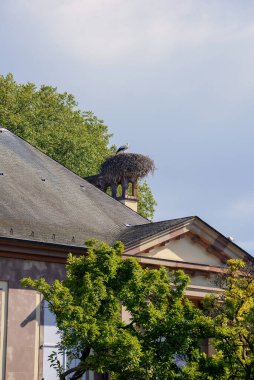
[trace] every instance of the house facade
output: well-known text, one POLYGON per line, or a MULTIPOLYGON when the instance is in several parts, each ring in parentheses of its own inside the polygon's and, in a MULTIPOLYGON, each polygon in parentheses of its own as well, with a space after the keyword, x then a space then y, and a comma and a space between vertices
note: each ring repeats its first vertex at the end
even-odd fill
MULTIPOLYGON (((85 240, 93 238, 112 244, 115 240, 121 240, 125 245, 124 257, 137 257, 142 265, 153 268, 163 265, 171 269, 181 268, 190 275, 191 281, 186 294, 197 303, 207 294, 220 291, 214 284, 215 277, 223 268, 228 258, 240 258, 247 261, 253 259, 249 254, 199 218, 194 216, 152 223, 139 215, 128 206, 135 203, 135 194, 128 200, 128 195, 120 202, 98 189, 96 185, 76 175, 4 128, 0 128, 0 321, 0 380, 53 380, 57 378, 47 359, 49 354, 54 350, 57 340, 55 321, 38 292, 20 287, 20 280, 24 277, 38 278, 43 277, 48 281, 64 279, 66 258, 69 251, 76 255, 83 255, 86 251, 85 240)), ((85 380, 103 380, 103 376, 91 372, 84 375, 85 380)), ((64 366, 66 359, 63 355, 61 359, 64 366)), ((129 317, 123 310, 123 318, 129 317)))

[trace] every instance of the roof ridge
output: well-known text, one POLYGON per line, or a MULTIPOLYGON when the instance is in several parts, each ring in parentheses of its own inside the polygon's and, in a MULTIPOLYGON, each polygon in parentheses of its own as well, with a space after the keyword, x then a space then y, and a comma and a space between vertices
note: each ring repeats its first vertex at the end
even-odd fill
POLYGON ((152 225, 161 224, 169 222, 180 221, 178 222, 183 221, 185 221, 190 220, 198 217, 196 216, 187 216, 189 217, 185 217, 170 219, 159 221, 154 221, 156 222, 150 221, 150 223, 140 224, 129 226, 127 227, 131 227, 135 228, 141 226, 145 226, 152 225))

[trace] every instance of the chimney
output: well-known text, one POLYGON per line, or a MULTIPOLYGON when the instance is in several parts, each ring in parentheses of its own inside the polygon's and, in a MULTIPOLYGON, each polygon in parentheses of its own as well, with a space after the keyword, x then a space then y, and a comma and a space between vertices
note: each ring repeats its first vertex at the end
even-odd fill
POLYGON ((138 208, 138 182, 136 178, 128 178, 122 177, 121 182, 118 186, 118 188, 120 192, 120 194, 116 193, 116 199, 136 212, 137 212, 138 208))
POLYGON ((94 176, 86 177, 85 179, 106 193, 110 194, 115 199, 137 212, 138 206, 138 180, 146 176, 149 172, 153 172, 154 168, 154 162, 148 157, 140 154, 128 153, 123 153, 108 157, 102 165, 100 174, 94 176))

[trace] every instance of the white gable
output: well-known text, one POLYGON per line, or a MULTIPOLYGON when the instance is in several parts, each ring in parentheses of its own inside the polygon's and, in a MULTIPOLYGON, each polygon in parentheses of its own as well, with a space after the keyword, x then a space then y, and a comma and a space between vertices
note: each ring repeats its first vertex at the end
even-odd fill
POLYGON ((163 233, 157 234, 150 236, 135 246, 128 248, 124 253, 125 257, 131 256, 136 257, 141 264, 146 267, 154 267, 165 266, 170 270, 181 269, 189 275, 191 281, 186 292, 187 296, 199 299, 203 298, 205 294, 216 293, 222 290, 218 288, 216 280, 219 273, 223 272, 227 260, 231 258, 250 260, 250 256, 246 252, 208 225, 195 216, 191 221, 174 228, 169 229, 163 233))
POLYGON ((216 266, 221 266, 222 264, 221 260, 213 254, 208 252, 205 248, 198 244, 193 242, 188 236, 186 236, 178 240, 172 240, 168 242, 165 246, 158 246, 150 250, 145 255, 148 257, 160 259, 164 259, 176 261, 183 262, 216 266))

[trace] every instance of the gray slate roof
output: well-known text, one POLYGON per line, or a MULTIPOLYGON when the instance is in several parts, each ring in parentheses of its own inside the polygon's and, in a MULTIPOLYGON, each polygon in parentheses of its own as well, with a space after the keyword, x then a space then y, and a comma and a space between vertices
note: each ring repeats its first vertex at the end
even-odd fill
POLYGON ((83 246, 86 239, 95 238, 110 244, 117 240, 122 240, 126 247, 133 246, 146 239, 190 222, 197 217, 188 217, 152 223, 118 201, 112 198, 88 182, 67 169, 6 129, 0 127, 0 238, 19 239, 45 243, 62 244, 70 246, 83 246))
POLYGON ((1 128, 0 135, 0 237, 4 237, 49 243, 66 244, 74 246, 84 244, 85 239, 94 238, 110 243, 117 239, 126 229, 128 224, 137 225, 150 223, 148 221, 130 209, 101 191, 85 180, 70 171, 6 129, 1 128))
POLYGON ((187 217, 170 220, 163 221, 151 223, 143 225, 139 225, 131 226, 127 227, 118 237, 124 244, 126 248, 127 247, 131 246, 148 238, 152 236, 156 236, 165 231, 169 231, 181 225, 194 219, 194 215, 189 217, 187 217))

